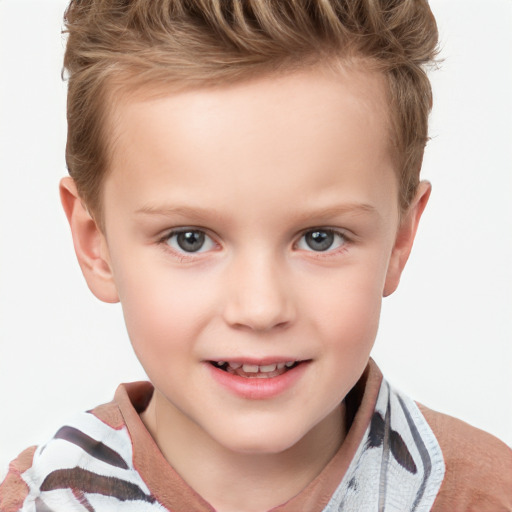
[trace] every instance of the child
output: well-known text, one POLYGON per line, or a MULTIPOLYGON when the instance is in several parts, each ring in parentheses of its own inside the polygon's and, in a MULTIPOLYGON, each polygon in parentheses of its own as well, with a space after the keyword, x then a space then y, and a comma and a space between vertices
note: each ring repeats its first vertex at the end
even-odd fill
POLYGON ((511 510, 511 451, 499 441, 458 421, 426 409, 389 386, 369 356, 376 335, 381 298, 395 291, 431 188, 418 180, 431 102, 429 84, 422 68, 435 56, 436 26, 426 2, 395 2, 387 10, 373 2, 211 2, 82 0, 71 4, 67 14, 69 38, 65 64, 70 75, 68 111, 69 130, 67 159, 71 177, 61 181, 61 199, 71 226, 77 256, 90 289, 104 302, 121 301, 133 347, 152 382, 120 386, 113 402, 80 415, 62 427, 48 443, 21 453, 0 489, 0 510, 250 510, 511 510))

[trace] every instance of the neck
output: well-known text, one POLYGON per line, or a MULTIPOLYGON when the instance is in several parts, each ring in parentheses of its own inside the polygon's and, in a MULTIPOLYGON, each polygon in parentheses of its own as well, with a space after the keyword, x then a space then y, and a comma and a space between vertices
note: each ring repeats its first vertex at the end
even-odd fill
POLYGON ((291 499, 307 486, 320 473, 337 451, 345 436, 344 427, 345 410, 343 405, 337 408, 312 429, 298 442, 291 447, 279 453, 250 454, 235 452, 219 444, 198 426, 176 410, 169 407, 167 400, 156 391, 147 409, 140 416, 165 458, 188 484, 219 512, 259 512, 271 509, 291 499))

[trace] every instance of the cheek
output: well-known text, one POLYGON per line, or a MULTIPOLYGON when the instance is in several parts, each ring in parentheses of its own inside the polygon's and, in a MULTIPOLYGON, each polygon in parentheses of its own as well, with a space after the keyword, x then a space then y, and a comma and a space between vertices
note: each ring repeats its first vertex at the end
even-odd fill
POLYGON ((205 283, 192 283, 168 267, 151 264, 146 265, 139 260, 138 265, 119 269, 116 280, 128 332, 135 351, 140 358, 153 353, 154 358, 178 351, 181 346, 193 347, 193 341, 201 327, 202 321, 209 309, 206 303, 211 301, 201 291, 205 288, 205 283))
POLYGON ((329 331, 328 336, 332 343, 339 347, 347 354, 357 354, 370 349, 376 337, 379 322, 381 303, 381 299, 379 294, 363 294, 360 289, 356 293, 352 294, 347 298, 340 299, 337 303, 337 307, 331 307, 326 312, 324 324, 329 331))
POLYGON ((321 317, 321 321, 316 325, 316 329, 320 334, 323 341, 324 359, 325 365, 322 369, 330 382, 329 388, 336 391, 332 392, 332 404, 338 403, 355 384, 360 377, 366 366, 377 335, 381 306, 381 298, 372 282, 366 289, 359 286, 353 288, 346 282, 342 290, 336 294, 338 300, 334 300, 329 304, 325 304, 321 317))
POLYGON ((317 330, 331 347, 344 353, 348 356, 363 357, 371 348, 375 339, 379 322, 382 296, 380 280, 376 275, 367 268, 361 268, 357 272, 353 269, 348 269, 340 272, 321 283, 310 295, 305 310, 311 312, 311 317, 314 322, 313 329, 317 330))

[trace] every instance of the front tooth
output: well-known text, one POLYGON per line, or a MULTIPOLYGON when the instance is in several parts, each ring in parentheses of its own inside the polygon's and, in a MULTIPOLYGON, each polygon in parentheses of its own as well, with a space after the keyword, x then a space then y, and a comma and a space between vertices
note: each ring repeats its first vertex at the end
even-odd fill
POLYGON ((259 365, 243 364, 242 368, 245 373, 258 373, 259 369, 259 365))
POLYGON ((285 363, 278 363, 277 365, 277 369, 280 370, 284 368, 285 367, 285 363))
POLYGON ((242 367, 242 365, 241 363, 231 362, 230 361, 229 366, 234 370, 238 369, 242 367))
POLYGON ((260 371, 263 372, 272 372, 276 370, 277 365, 274 363, 275 364, 263 365, 265 366, 260 366, 260 371))
POLYGON ((224 365, 225 363, 225 361, 217 361, 216 363, 217 367, 218 365, 219 367, 224 365))
POLYGON ((289 368, 295 364, 295 362, 293 361, 289 361, 291 362, 286 362, 285 365, 288 369, 289 368))

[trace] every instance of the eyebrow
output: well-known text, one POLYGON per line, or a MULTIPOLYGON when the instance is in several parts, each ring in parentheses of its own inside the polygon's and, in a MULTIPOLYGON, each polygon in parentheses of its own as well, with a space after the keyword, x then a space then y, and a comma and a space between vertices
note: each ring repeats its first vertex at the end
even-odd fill
MULTIPOLYGON (((330 218, 342 215, 368 215, 381 217, 381 215, 375 207, 366 203, 348 203, 344 204, 318 208, 312 208, 305 212, 292 213, 293 217, 298 221, 306 221, 309 219, 317 219, 330 218)), ((135 211, 136 214, 160 216, 179 216, 189 218, 194 218, 203 221, 207 221, 213 218, 220 219, 223 217, 221 213, 213 209, 209 209, 198 206, 172 205, 155 205, 147 204, 135 211)))
POLYGON ((311 209, 311 211, 304 213, 302 211, 298 217, 303 218, 326 218, 335 217, 341 215, 361 215, 365 214, 380 217, 381 215, 375 207, 366 203, 348 203, 346 204, 336 205, 328 207, 315 209, 311 209))
POLYGON ((199 206, 157 205, 152 205, 148 204, 136 210, 136 214, 171 217, 172 216, 178 216, 190 218, 190 217, 205 221, 214 218, 220 218, 221 214, 215 210, 207 209, 199 206))

